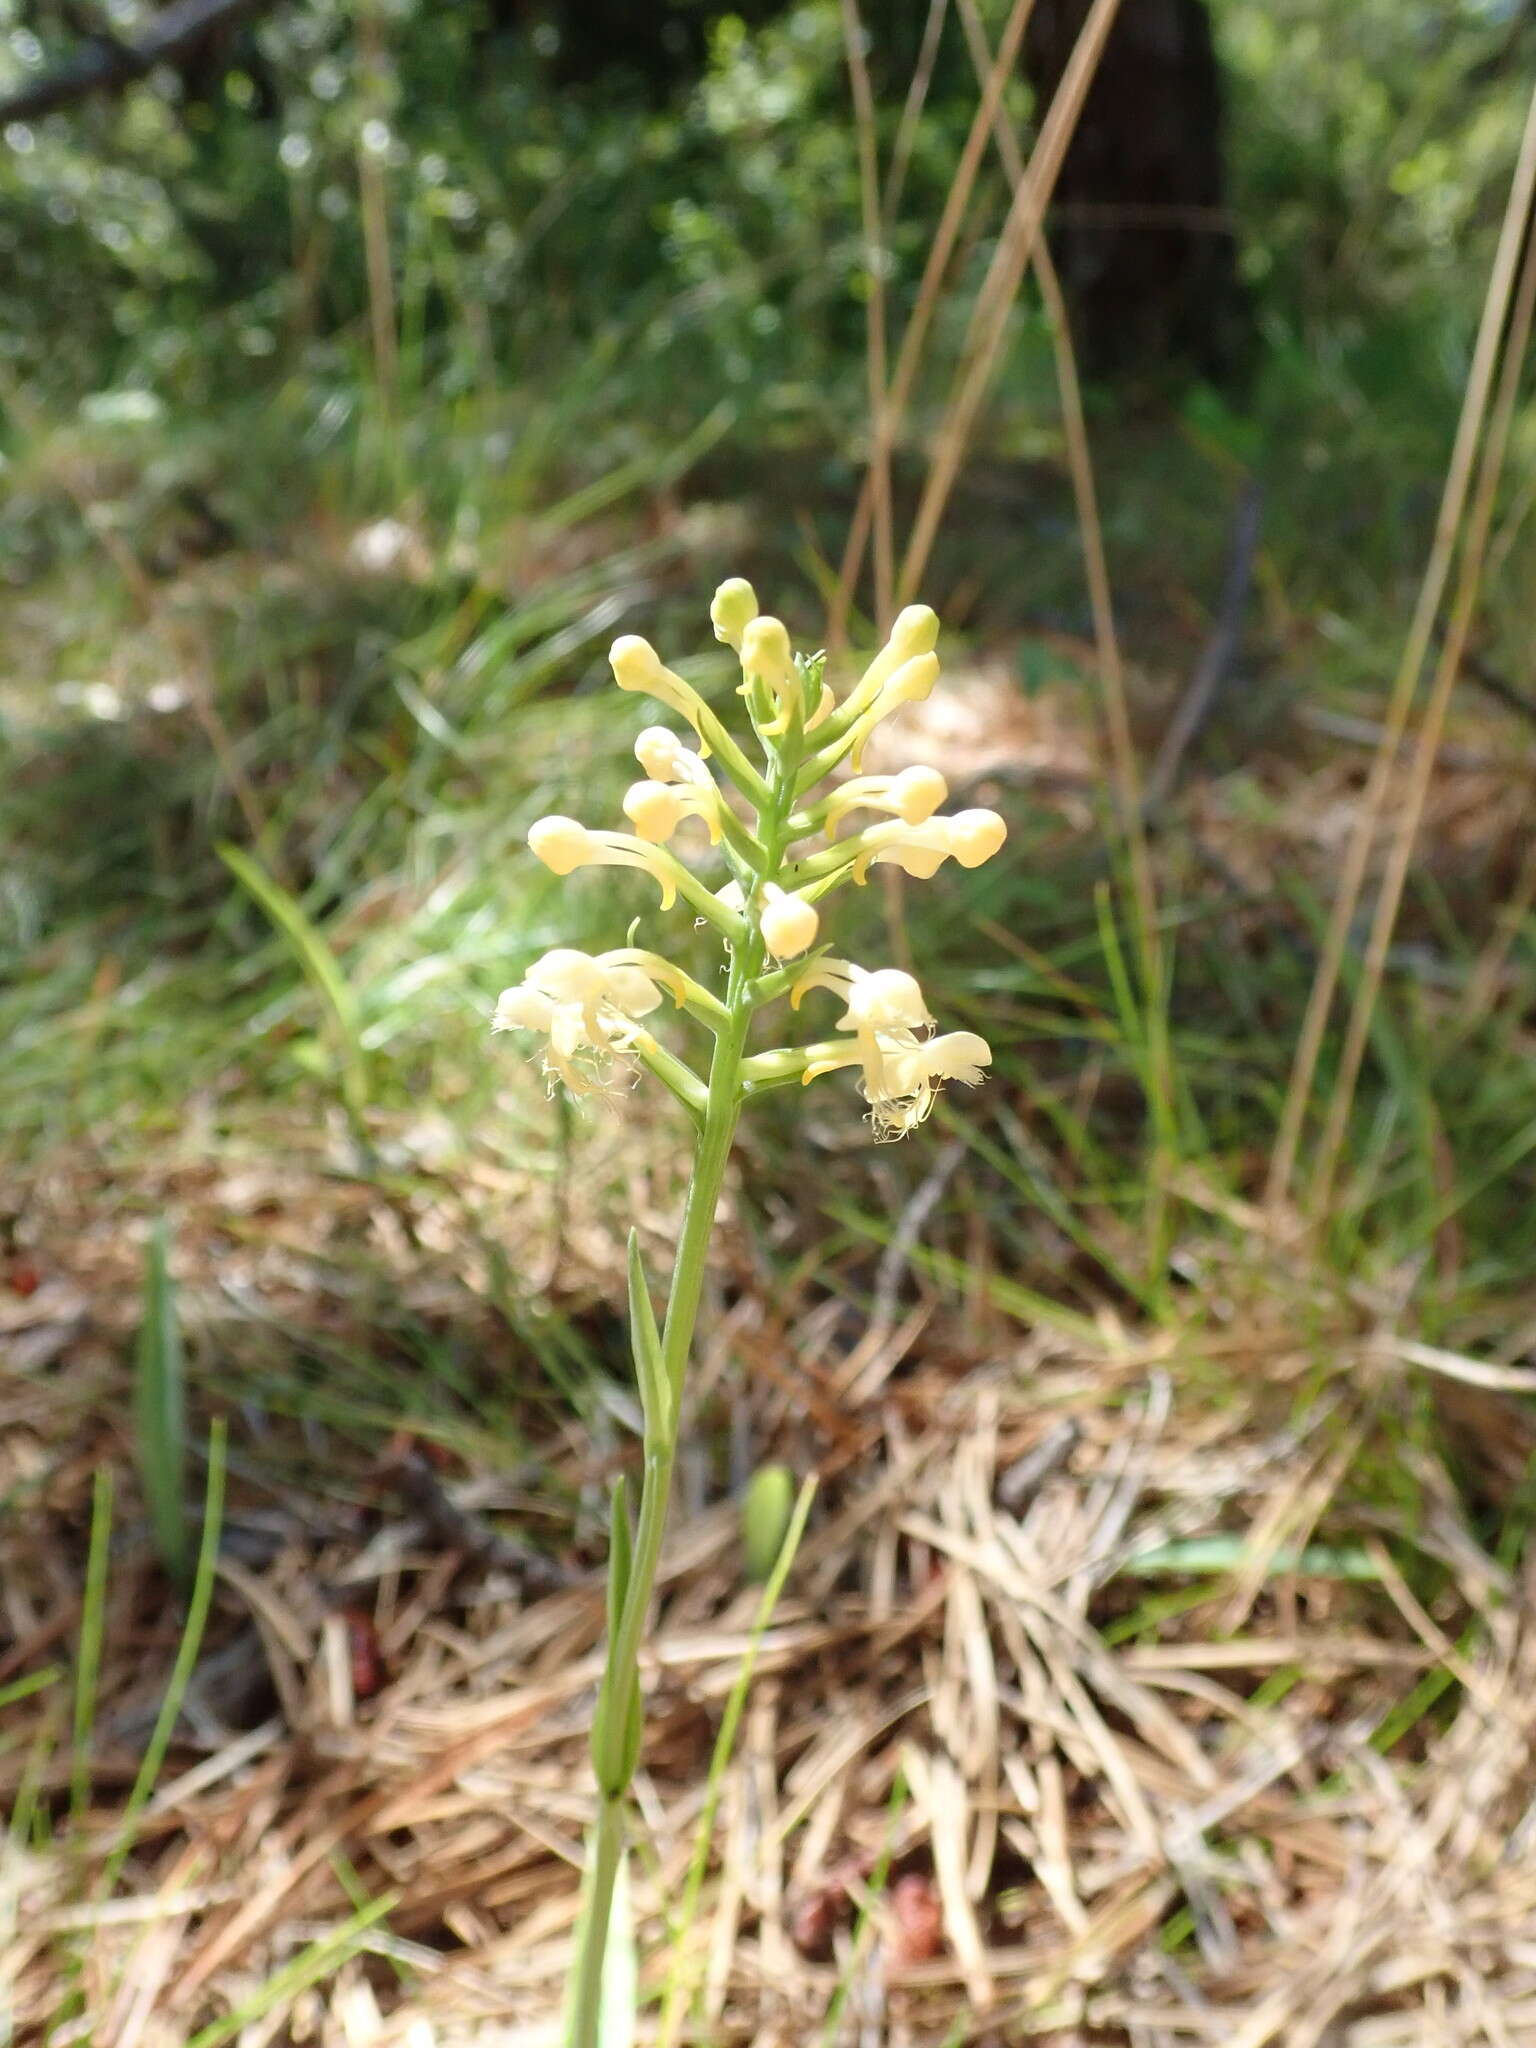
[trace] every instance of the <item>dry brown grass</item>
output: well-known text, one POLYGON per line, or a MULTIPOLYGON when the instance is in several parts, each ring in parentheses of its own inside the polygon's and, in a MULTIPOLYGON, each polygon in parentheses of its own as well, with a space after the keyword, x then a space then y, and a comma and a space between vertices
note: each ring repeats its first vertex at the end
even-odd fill
MULTIPOLYGON (((1533 1445, 1522 1371, 1494 1372, 1397 1336, 1394 1304, 1313 1288, 1254 1237, 1239 1263, 1226 1233, 1183 1243, 1204 1306, 1152 1336, 1104 1319, 1061 1333, 1013 1319, 981 1237, 960 1300, 893 1266, 873 1328, 856 1341, 840 1291, 864 1287, 858 1262, 767 1294, 745 1240, 729 1232, 697 1399, 745 1388, 743 1441, 821 1475, 818 1512, 763 1650, 719 1816, 704 1909, 692 1936, 706 2041, 1331 2044, 1329 2048, 1536 2042, 1536 1586, 1493 1563, 1414 1414, 1426 1385, 1444 1391, 1439 1435, 1505 1489, 1533 1445), (1234 1570, 1146 1579, 1134 1561, 1168 1542, 1222 1534, 1241 1540, 1234 1570), (1422 1506, 1413 1530, 1356 1476, 1379 1455, 1407 1457, 1422 1506), (1371 1734, 1420 1680, 1442 1672, 1448 1691, 1380 1755, 1371 1734), (1374 1581, 1286 1568, 1316 1538, 1376 1562, 1374 1581), (1437 1590, 1415 1594, 1385 1549, 1409 1537, 1437 1590), (1135 1611, 1150 1592, 1199 1583, 1197 1604, 1135 1611)), ((102 1679, 84 1819, 57 1848, 11 1843, 0 1876, 14 2038, 39 2040, 74 1957, 95 2043, 179 2043, 246 1999, 351 1910, 344 1882, 396 1901, 362 1953, 240 2032, 247 2044, 552 2041, 591 1797, 585 1750, 603 1623, 595 1522, 582 1512, 615 1463, 573 1427, 543 1433, 535 1476, 447 1460, 437 1474, 466 1535, 329 1435, 237 1425, 229 1526, 210 1641, 141 1837, 113 1900, 92 1893, 180 1625, 137 1522, 121 1401, 134 1258, 89 1161, 32 1189, 22 1223, 42 1284, 10 1293, 0 1429, 6 1492, 29 1503, 4 1531, 2 1683, 61 1656, 77 1631, 92 1474, 104 1461, 122 1469, 102 1679), (521 1536, 545 1528, 577 1574, 551 1587, 522 1569, 521 1536)), ((264 1326, 369 1341, 349 1265, 363 1247, 413 1310, 478 1342, 492 1371, 516 1373, 520 1350, 486 1304, 475 1240, 487 1218, 539 1214, 505 1175, 419 1186, 392 1208, 336 1177, 322 1141, 297 1134, 284 1173, 217 1184, 186 1166, 118 1201, 224 1215, 224 1230, 183 1239, 187 1313, 203 1361, 233 1361, 264 1326)), ((662 1983, 714 1732, 759 1596, 740 1580, 732 1505, 701 1465, 668 1552, 652 1672, 636 1893, 646 1983, 662 1983)), ((70 1761, 51 1692, 11 1708, 0 1778, 13 1795, 54 1715, 48 1801, 61 1804, 70 1761)), ((590 1214, 550 1275, 550 1298, 579 1308, 592 1297, 612 1221, 590 1214)), ((643 1183, 623 1132, 609 1126, 595 1184, 625 1181, 664 1237, 673 1191, 643 1183)), ((513 1247, 535 1269, 550 1245, 513 1247)))

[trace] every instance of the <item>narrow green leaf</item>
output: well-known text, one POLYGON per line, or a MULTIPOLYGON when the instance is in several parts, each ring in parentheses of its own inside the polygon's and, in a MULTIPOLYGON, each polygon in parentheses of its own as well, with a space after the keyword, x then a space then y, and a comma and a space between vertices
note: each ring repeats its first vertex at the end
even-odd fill
POLYGON ((95 1472, 84 1590, 75 1673, 70 1791, 70 1812, 77 1820, 85 1813, 91 1793, 91 1756, 104 1635, 113 1502, 113 1482, 111 1466, 102 1465, 95 1472))
POLYGON ((802 1541, 816 1489, 816 1477, 808 1476, 802 1483, 754 1617, 746 1653, 741 1660, 714 1745, 678 1919, 668 1932, 672 1961, 667 1976, 659 2037, 660 2048, 674 2048, 697 1991, 695 1961, 690 1945, 711 1848, 718 1807, 756 1667, 758 1655, 802 1541))
POLYGON ((139 1818, 152 1793, 196 1667, 213 1598, 222 1525, 227 1452, 227 1427, 221 1418, 212 1424, 209 1435, 206 1491, 199 1544, 185 1622, 170 1675, 134 1781, 119 1815, 116 1843, 104 1863, 97 1896, 109 1896, 134 1841, 139 1818))
POLYGON ((135 1442, 139 1472, 154 1543, 165 1570, 184 1589, 190 1572, 186 1508, 187 1451, 183 1348, 174 1283, 169 1273, 167 1228, 163 1217, 156 1222, 146 1250, 141 1323, 137 1343, 134 1392, 135 1442))
POLYGON ((636 1229, 630 1228, 627 1257, 629 1309, 633 1357, 645 1420, 647 1441, 655 1442, 671 1435, 671 1392, 662 1356, 662 1342, 645 1274, 636 1229))
POLYGON ((598 2034, 599 2048, 634 2048, 638 2010, 638 1959, 628 1873, 628 1851, 621 1855, 614 1882, 606 1948, 603 1956, 600 2015, 598 2034))
POLYGON ((367 1064, 361 1037, 361 1021, 355 996, 330 946, 296 899, 243 850, 223 842, 216 849, 229 870, 261 908, 290 947, 327 1012, 336 1036, 339 1080, 344 1106, 361 1143, 368 1096, 367 1064))
POLYGON ((64 1668, 59 1665, 50 1665, 21 1677, 0 1688, 0 1711, 57 1683, 64 1674, 64 1668))
POLYGON ((616 1635, 628 1596, 632 1570, 634 1538, 627 1503, 627 1481, 622 1473, 615 1482, 612 1502, 610 1547, 608 1563, 607 1608, 610 1638, 616 1635))
POLYGON ((609 1662, 599 1690, 590 1737, 595 1772, 604 1791, 616 1791, 628 1783, 638 1751, 632 1735, 640 1698, 635 1672, 615 1669, 612 1650, 619 1636, 633 1576, 634 1535, 629 1515, 626 1478, 621 1474, 614 1486, 606 1594, 609 1648, 609 1662))
POLYGON ((211 2022, 188 2040, 187 2048, 218 2048, 273 2010, 292 2001, 305 1989, 333 1975, 352 1957, 367 1948, 367 1931, 399 1905, 400 1894, 390 1892, 371 1902, 327 1934, 315 1940, 256 1987, 236 2010, 211 2022))

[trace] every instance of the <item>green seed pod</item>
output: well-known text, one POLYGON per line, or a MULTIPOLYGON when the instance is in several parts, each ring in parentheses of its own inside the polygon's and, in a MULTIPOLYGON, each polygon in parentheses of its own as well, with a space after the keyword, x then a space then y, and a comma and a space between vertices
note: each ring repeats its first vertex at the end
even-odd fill
POLYGON ((754 1583, 766 1583, 777 1563, 793 1512, 796 1494, 794 1477, 785 1465, 771 1464, 759 1468, 750 1480, 742 1499, 742 1534, 744 1569, 747 1579, 754 1583))

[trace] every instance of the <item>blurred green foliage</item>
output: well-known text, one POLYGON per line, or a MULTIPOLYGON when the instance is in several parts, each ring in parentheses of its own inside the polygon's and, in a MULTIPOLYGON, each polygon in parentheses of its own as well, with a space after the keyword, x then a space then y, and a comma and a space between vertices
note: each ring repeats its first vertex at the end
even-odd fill
MULTIPOLYGON (((699 625, 712 576, 748 568, 806 637, 820 629, 816 576, 838 554, 864 443, 866 260, 837 0, 803 0, 758 26, 723 14, 673 88, 580 62, 544 22, 491 5, 293 0, 250 22, 215 62, 4 131, 0 153, 0 594, 9 660, 0 684, 0 1029, 10 1061, 7 1143, 24 1154, 85 1130, 151 1140, 177 1129, 188 1089, 206 1086, 229 1127, 330 1076, 313 963, 332 960, 347 989, 349 1053, 381 1114, 429 1099, 475 1130, 493 1094, 483 1009, 524 960, 606 911, 600 893, 556 891, 517 854, 529 817, 608 803, 646 707, 613 704, 601 649, 630 627, 687 650, 703 687, 730 688, 699 625), (378 364, 367 254, 370 192, 381 198, 395 364, 378 364), (266 917, 217 857, 226 841, 271 885, 266 917)), ((1263 344, 1245 388, 1186 387, 1170 405, 1090 392, 1091 424, 1121 625, 1134 661, 1176 691, 1217 589, 1231 503, 1254 470, 1267 488, 1258 636, 1286 671, 1231 714, 1259 729, 1298 674, 1358 715, 1391 668, 1421 562, 1536 52, 1528 11, 1504 0, 1211 0, 1228 89, 1229 204, 1263 344)), ((1115 1029, 1093 903, 1106 858, 1018 805, 1021 857, 924 938, 956 1019, 1026 1046, 1012 1081, 1061 1144, 1065 1178, 1114 1213, 1138 1200, 1123 1094, 1080 1117, 1067 1092, 1086 1052, 1130 1070, 1115 1029), (990 918, 1033 950, 1000 963, 970 921, 990 918)), ((960 636, 1005 630, 1022 674, 1062 677, 1061 639, 1088 636, 1047 329, 1028 296, 931 592, 960 636)), ((1240 1182, 1267 1138, 1310 968, 1293 935, 1317 916, 1304 879, 1280 878, 1276 945, 1238 958, 1199 867, 1172 898, 1188 1144, 1229 1157, 1240 1182)), ((1413 1243, 1433 1205, 1435 1116, 1520 1172, 1474 1195, 1491 1246, 1527 1197, 1522 1133, 1536 1105, 1518 1067, 1489 1049, 1504 1020, 1438 1060, 1433 1012, 1407 990, 1359 1201, 1394 1203, 1413 1243)), ((952 27, 914 143, 884 280, 899 333, 976 95, 952 27)), ((1531 418, 1517 423, 1514 504, 1489 575, 1485 648, 1527 684, 1531 566, 1516 541, 1536 472, 1531 418)), ((913 422, 909 460, 941 401, 1007 197, 989 162, 913 422)), ((51 0, 0 0, 0 92, 77 48, 77 16, 51 0)), ((922 10, 873 45, 884 149, 894 144, 922 10)), ((1001 1228, 1039 1239, 1043 1165, 1009 1140, 996 1155, 1030 1200, 1001 1228)), ((149 15, 145 0, 113 0, 103 18, 130 41, 149 15)), ((1258 777, 1232 797, 1262 827, 1277 799, 1258 777)), ((1423 899, 1414 914, 1455 936, 1459 911, 1423 899)), ((1088 1230, 1059 1193, 1057 1247, 1088 1230)))
MULTIPOLYGON (((625 398, 670 422, 702 393, 734 392, 803 427, 847 426, 863 403, 858 358, 866 283, 838 6, 811 0, 754 29, 724 11, 712 26, 706 67, 659 103, 621 69, 573 86, 558 32, 530 11, 370 0, 371 39, 343 0, 291 0, 244 27, 224 58, 6 131, 0 163, 0 256, 10 280, 0 311, 0 346, 13 369, 74 400, 104 387, 144 386, 184 411, 291 373, 342 380, 367 298, 358 160, 372 158, 384 174, 411 369, 450 396, 487 374, 540 375, 555 349, 628 319, 639 342, 624 363, 625 398)), ((1233 202, 1247 275, 1261 291, 1271 347, 1307 351, 1314 372, 1329 349, 1369 380, 1398 378, 1406 358, 1377 318, 1439 322, 1452 357, 1486 256, 1486 235, 1518 134, 1529 40, 1512 0, 1212 0, 1229 86, 1233 202)), ((975 93, 951 32, 916 143, 888 259, 896 302, 912 289, 975 93)), ((69 11, 8 0, 0 10, 0 88, 27 80, 77 46, 69 11)), ((875 36, 882 103, 895 127, 914 35, 875 36)), ((143 0, 119 0, 103 12, 129 42, 152 11, 143 0)))

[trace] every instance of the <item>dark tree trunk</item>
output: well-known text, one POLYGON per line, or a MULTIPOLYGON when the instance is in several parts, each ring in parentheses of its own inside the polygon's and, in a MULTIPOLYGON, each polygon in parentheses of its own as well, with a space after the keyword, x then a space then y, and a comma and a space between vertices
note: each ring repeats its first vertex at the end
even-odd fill
MULTIPOLYGON (((1091 376, 1157 374, 1165 364, 1223 380, 1241 371, 1251 324, 1238 274, 1236 245, 1225 205, 1222 81, 1204 0, 1122 0, 1056 188, 1049 226, 1053 251, 1071 307, 1076 339, 1091 376)), ((1042 109, 1054 94, 1089 9, 1089 0, 1038 0, 1026 37, 1025 67, 1042 109)))

